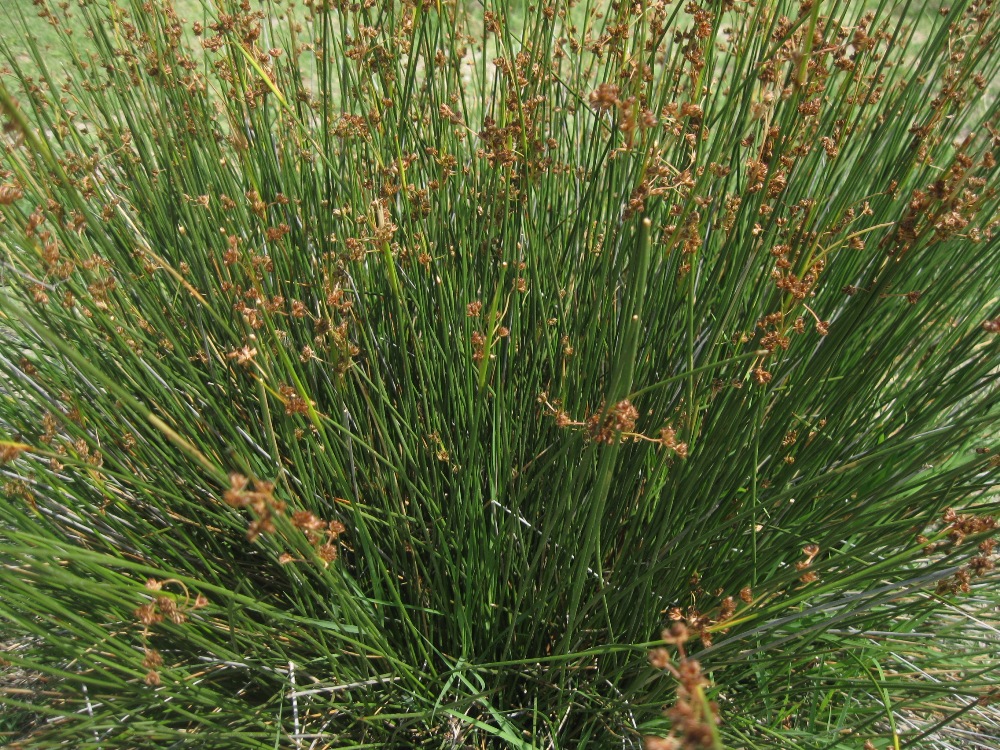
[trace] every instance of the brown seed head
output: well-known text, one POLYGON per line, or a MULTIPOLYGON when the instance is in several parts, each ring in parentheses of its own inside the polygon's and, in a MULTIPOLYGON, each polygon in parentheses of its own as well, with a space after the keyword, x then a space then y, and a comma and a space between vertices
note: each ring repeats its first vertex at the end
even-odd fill
POLYGON ((5 443, 0 446, 0 464, 8 463, 12 462, 18 458, 24 450, 24 446, 11 443, 5 443))
POLYGON ((23 191, 19 186, 12 184, 4 184, 0 186, 0 205, 11 205, 23 197, 23 191))
POLYGON ((618 85, 607 83, 601 83, 596 90, 591 93, 589 98, 591 107, 600 112, 611 110, 618 105, 619 101, 618 97, 619 89, 618 85))
POLYGON ((663 647, 650 650, 648 656, 651 666, 655 669, 666 669, 671 663, 669 652, 663 647))
POLYGON ((155 649, 146 648, 144 651, 144 658, 142 664, 142 666, 148 669, 152 669, 160 666, 164 663, 160 652, 155 649))
POLYGON ((134 615, 143 625, 148 626, 161 622, 163 618, 156 610, 155 604, 151 602, 134 609, 134 615))
POLYGON ((337 559, 338 553, 336 546, 329 544, 323 544, 317 549, 317 553, 321 560, 327 565, 337 559))
POLYGON ((317 517, 309 511, 302 510, 294 513, 291 518, 291 521, 294 526, 305 531, 314 531, 322 529, 326 526, 325 522, 317 517))
POLYGON ((661 634, 661 639, 667 643, 675 645, 680 645, 686 643, 690 638, 690 632, 685 624, 679 620, 671 624, 668 628, 663 630, 661 634))

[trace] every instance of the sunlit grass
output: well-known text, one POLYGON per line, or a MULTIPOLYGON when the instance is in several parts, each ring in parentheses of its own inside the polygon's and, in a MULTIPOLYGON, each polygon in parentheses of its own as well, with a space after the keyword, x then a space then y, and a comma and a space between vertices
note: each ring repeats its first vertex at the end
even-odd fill
POLYGON ((17 667, 53 677, 47 700, 3 699, 51 718, 30 737, 30 747, 587 747, 696 746, 820 748, 948 747, 991 726, 996 647, 990 636, 1000 407, 1000 245, 997 238, 997 17, 991 6, 821 3, 600 5, 337 4, 281 5, 173 5, 75 3, 69 45, 54 37, 8 49, 2 91, 6 145, 0 189, 4 294, 0 297, 1 621, 31 648, 10 657, 17 667))

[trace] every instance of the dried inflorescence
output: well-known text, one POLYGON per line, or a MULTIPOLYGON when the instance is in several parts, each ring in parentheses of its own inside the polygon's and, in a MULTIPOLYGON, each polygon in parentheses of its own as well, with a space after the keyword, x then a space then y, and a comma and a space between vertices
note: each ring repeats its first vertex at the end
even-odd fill
POLYGON ((618 402, 608 410, 604 405, 585 421, 586 435, 595 442, 607 444, 613 444, 619 441, 623 436, 633 432, 638 418, 638 412, 631 402, 626 399, 618 402))
POLYGON ((688 456, 688 443, 678 440, 676 431, 673 427, 668 425, 660 430, 659 437, 659 444, 666 449, 671 451, 680 458, 683 459, 688 456))
MULTIPOLYGON (((541 393, 538 400, 553 418, 556 426, 561 429, 573 428, 581 431, 587 440, 602 444, 611 445, 629 440, 654 443, 670 451, 679 458, 686 458, 688 454, 688 444, 680 440, 675 429, 670 425, 661 428, 656 438, 635 431, 639 417, 638 409, 626 398, 609 408, 604 403, 590 416, 582 421, 575 420, 557 403, 550 403, 546 393, 541 393)), ((567 357, 572 354, 572 347, 568 347, 567 357)))
MULTIPOLYGON (((277 530, 276 518, 285 514, 286 503, 274 497, 274 484, 255 479, 253 490, 248 489, 250 479, 234 472, 230 477, 230 488, 224 494, 223 499, 230 506, 236 508, 250 508, 255 515, 248 528, 247 539, 253 543, 261 534, 275 534, 277 530)), ((338 558, 337 541, 346 528, 339 520, 325 520, 306 510, 300 510, 293 513, 290 518, 291 526, 301 531, 325 566, 338 558)), ((279 563, 286 564, 300 560, 289 553, 283 553, 279 558, 279 563)))
POLYGON ((143 643, 144 658, 141 665, 148 670, 144 682, 152 688, 161 685, 160 669, 164 663, 160 651, 149 647, 149 641, 153 634, 152 628, 166 620, 176 625, 183 625, 188 619, 190 613, 208 606, 209 602, 205 596, 199 593, 192 599, 188 588, 182 581, 175 579, 158 580, 150 577, 145 583, 145 588, 151 592, 161 592, 165 586, 173 584, 181 588, 183 592, 182 596, 176 597, 160 593, 136 609, 133 614, 141 627, 140 636, 143 643))
MULTIPOLYGON (((293 514, 291 518, 292 525, 303 531, 307 540, 314 548, 318 556, 325 566, 337 559, 339 554, 336 543, 340 536, 345 530, 345 526, 338 520, 327 521, 319 518, 309 511, 302 510, 293 514)), ((282 564, 293 563, 296 559, 286 554, 279 559, 282 564)))
MULTIPOLYGON (((941 527, 932 534, 939 539, 933 543, 926 533, 918 535, 916 541, 923 546, 924 552, 929 555, 939 552, 953 552, 964 543, 966 537, 988 535, 977 544, 977 553, 949 577, 940 581, 937 588, 938 594, 970 593, 973 579, 984 577, 996 568, 995 555, 997 541, 996 537, 1000 524, 995 516, 985 515, 960 514, 951 508, 947 508, 941 518, 941 527)), ((985 448, 984 453, 990 450, 985 448)))
MULTIPOLYGON (((668 618, 675 623, 684 625, 691 637, 697 636, 706 648, 712 644, 714 633, 726 633, 730 630, 725 624, 734 617, 738 605, 734 596, 726 596, 721 599, 714 613, 703 611, 695 604, 684 608, 675 605, 667 610, 668 618)), ((692 579, 692 597, 696 600, 706 592, 698 585, 698 576, 692 579)), ((750 587, 744 587, 740 593, 740 599, 748 605, 753 601, 750 587)), ((720 590, 713 593, 719 596, 724 592, 720 590)))
POLYGON ((717 727, 720 722, 718 705, 707 698, 706 689, 710 683, 704 675, 700 662, 686 655, 685 644, 691 636, 684 624, 676 622, 661 633, 661 639, 668 645, 673 645, 677 653, 676 663, 665 646, 649 651, 649 661, 654 668, 667 671, 678 683, 675 702, 663 712, 671 723, 671 729, 666 737, 649 736, 645 738, 645 750, 690 750, 720 747, 717 727))
POLYGON ((144 680, 147 685, 151 687, 155 687, 161 685, 161 679, 159 669, 163 664, 163 660, 162 656, 158 650, 146 647, 144 650, 144 657, 141 665, 148 670, 144 680))
POLYGON ((618 97, 620 90, 617 85, 609 83, 602 83, 590 95, 589 99, 591 107, 600 112, 604 112, 609 111, 617 107, 620 101, 618 97))
POLYGON ((248 489, 250 480, 242 475, 233 472, 230 476, 230 487, 223 495, 224 501, 233 508, 252 508, 256 517, 250 524, 247 531, 247 539, 253 543, 261 533, 271 533, 275 531, 274 516, 283 514, 286 507, 284 501, 277 500, 273 495, 274 487, 273 483, 255 479, 253 490, 248 489))
POLYGON ((286 414, 290 416, 299 414, 304 415, 308 415, 310 406, 308 402, 303 398, 295 387, 287 384, 282 384, 278 389, 284 403, 286 414))
POLYGON ((0 465, 12 462, 19 458, 21 454, 30 448, 30 446, 18 443, 0 441, 0 465))
POLYGON ((19 185, 11 184, 0 185, 0 204, 5 206, 13 204, 22 198, 24 194, 22 189, 19 185))
POLYGON ((812 583, 820 579, 818 575, 815 571, 810 569, 814 560, 821 550, 818 544, 811 543, 804 546, 802 551, 805 558, 795 563, 796 570, 801 573, 799 579, 801 583, 806 584, 812 583))

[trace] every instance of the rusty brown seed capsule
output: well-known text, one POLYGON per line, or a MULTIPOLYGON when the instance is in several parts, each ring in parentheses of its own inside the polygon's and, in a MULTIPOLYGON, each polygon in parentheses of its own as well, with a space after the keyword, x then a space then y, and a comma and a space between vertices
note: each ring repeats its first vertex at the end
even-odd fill
POLYGON ((11 205, 23 197, 23 192, 20 187, 10 184, 0 185, 0 205, 11 205))

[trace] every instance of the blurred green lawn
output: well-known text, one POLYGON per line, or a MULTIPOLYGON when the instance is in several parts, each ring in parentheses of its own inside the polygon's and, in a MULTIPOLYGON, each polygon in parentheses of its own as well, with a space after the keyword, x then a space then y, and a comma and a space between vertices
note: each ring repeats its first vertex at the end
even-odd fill
MULTIPOLYGON (((37 70, 28 53, 29 46, 27 35, 35 37, 44 53, 46 65, 51 67, 54 74, 69 59, 61 39, 62 29, 54 26, 46 19, 39 17, 39 8, 35 6, 32 0, 0 0, 0 43, 7 45, 19 63, 30 69, 37 70)), ((55 9, 60 20, 60 27, 64 22, 72 34, 74 43, 86 47, 85 22, 75 0, 63 4, 68 7, 64 10, 60 9, 57 2, 48 0, 48 4, 55 9)), ((201 0, 174 0, 174 5, 181 19, 187 21, 202 20, 205 15, 201 0)), ((259 0, 253 0, 255 9, 263 5, 259 0)))

